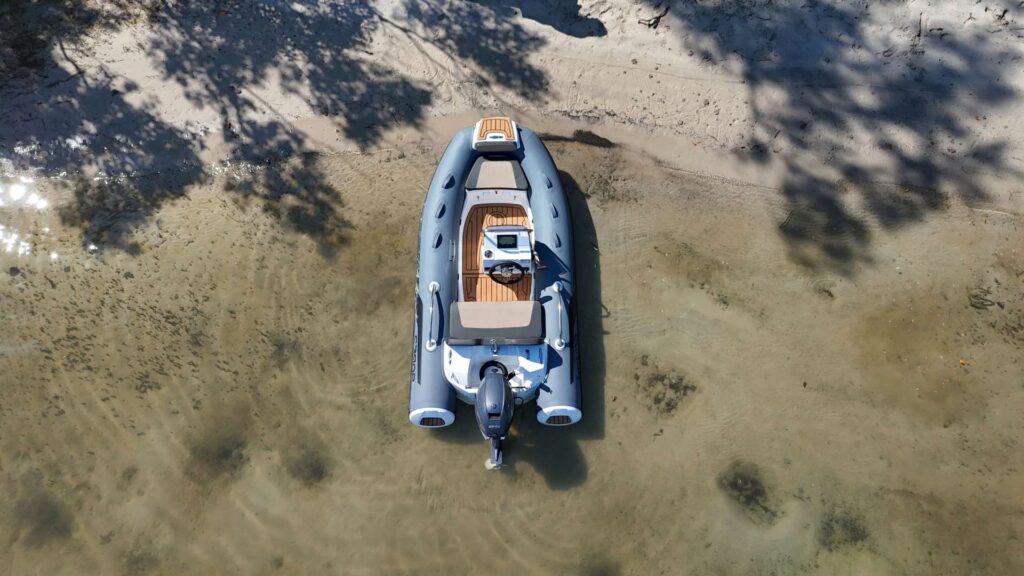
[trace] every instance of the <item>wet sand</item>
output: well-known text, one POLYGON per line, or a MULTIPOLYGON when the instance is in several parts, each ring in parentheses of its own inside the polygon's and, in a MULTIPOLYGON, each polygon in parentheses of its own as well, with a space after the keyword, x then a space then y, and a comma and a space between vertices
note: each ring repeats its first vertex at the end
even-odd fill
MULTIPOLYGON (((571 198, 578 254, 585 418, 577 428, 545 430, 524 410, 516 420, 503 472, 485 472, 486 449, 466 408, 453 428, 431 433, 408 425, 405 412, 417 222, 423 196, 443 141, 360 154, 306 155, 263 166, 222 165, 197 183, 177 187, 173 173, 120 182, 5 179, 26 191, 2 209, 4 234, 19 234, 12 251, 2 252, 0 359, 0 539, 0 571, 13 574, 477 574, 481 573, 570 574, 1013 574, 1024 570, 1018 550, 1024 531, 1024 423, 1024 234, 1019 214, 970 207, 943 195, 927 219, 896 230, 854 207, 865 229, 839 231, 825 248, 800 241, 801 219, 774 189, 682 171, 619 143, 614 134, 567 131, 547 138, 571 198), (869 237, 871 252, 844 268, 817 265, 869 237)), ((887 194, 914 203, 912 192, 893 187, 887 194)))

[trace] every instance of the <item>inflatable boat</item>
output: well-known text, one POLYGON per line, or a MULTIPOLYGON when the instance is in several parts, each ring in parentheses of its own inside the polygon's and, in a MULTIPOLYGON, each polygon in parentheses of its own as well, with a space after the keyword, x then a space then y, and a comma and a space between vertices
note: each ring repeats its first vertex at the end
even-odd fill
POLYGON ((582 419, 576 327, 575 285, 572 223, 567 200, 551 157, 538 135, 508 118, 486 118, 454 135, 442 157, 427 193, 420 224, 419 257, 415 299, 409 421, 418 427, 439 428, 454 424, 457 399, 472 405, 481 434, 491 443, 490 468, 502 464, 502 443, 509 431, 515 411, 534 401, 539 424, 566 427, 582 419))

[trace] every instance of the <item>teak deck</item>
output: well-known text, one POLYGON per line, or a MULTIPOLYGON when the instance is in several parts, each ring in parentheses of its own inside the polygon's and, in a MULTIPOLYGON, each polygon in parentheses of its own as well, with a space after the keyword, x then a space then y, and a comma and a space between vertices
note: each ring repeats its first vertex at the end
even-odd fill
POLYGON ((491 226, 506 225, 514 225, 529 226, 529 221, 522 207, 511 205, 474 206, 467 216, 463 234, 462 255, 463 287, 466 301, 523 301, 532 299, 532 278, 529 274, 516 284, 510 285, 503 285, 492 280, 483 269, 482 246, 484 229, 491 226))
POLYGON ((506 117, 489 117, 481 120, 478 131, 476 135, 476 140, 485 140, 488 133, 502 133, 506 140, 513 140, 515 136, 513 130, 512 123, 510 119, 506 117))

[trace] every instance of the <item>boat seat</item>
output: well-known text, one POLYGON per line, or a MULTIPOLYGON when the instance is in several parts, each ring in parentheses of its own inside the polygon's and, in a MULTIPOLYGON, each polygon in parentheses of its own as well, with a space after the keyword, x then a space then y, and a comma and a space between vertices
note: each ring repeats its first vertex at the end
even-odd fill
POLYGON ((508 301, 494 302, 462 301, 453 303, 451 309, 451 321, 448 341, 449 345, 487 345, 493 341, 497 344, 531 345, 543 342, 542 308, 539 301, 530 301, 508 301))
POLYGON ((505 159, 490 159, 482 156, 477 158, 467 178, 466 188, 470 190, 483 189, 500 189, 523 190, 527 189, 527 179, 518 161, 505 159))

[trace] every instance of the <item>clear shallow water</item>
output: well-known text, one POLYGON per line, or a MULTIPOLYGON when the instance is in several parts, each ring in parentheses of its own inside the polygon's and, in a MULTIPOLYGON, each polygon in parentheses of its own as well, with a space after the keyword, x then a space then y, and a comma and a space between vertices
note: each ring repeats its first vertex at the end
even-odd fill
POLYGON ((576 573, 590 574, 903 573, 1016 573, 1023 567, 1013 551, 1022 534, 1021 423, 1024 253, 1019 219, 954 208, 900 232, 873 231, 873 262, 848 275, 811 271, 795 259, 778 226, 788 219, 773 192, 664 170, 621 149, 558 141, 551 147, 572 196, 580 272, 586 420, 568 431, 542 428, 525 412, 516 421, 504 471, 484 471, 485 448, 466 409, 453 428, 430 434, 406 424, 407 379, 417 219, 438 149, 326 158, 305 157, 267 168, 225 167, 190 186, 168 177, 112 183, 5 178, 0 223, 15 243, 0 245, 0 357, 4 562, 15 573, 205 574, 218 572, 375 574, 576 573))

